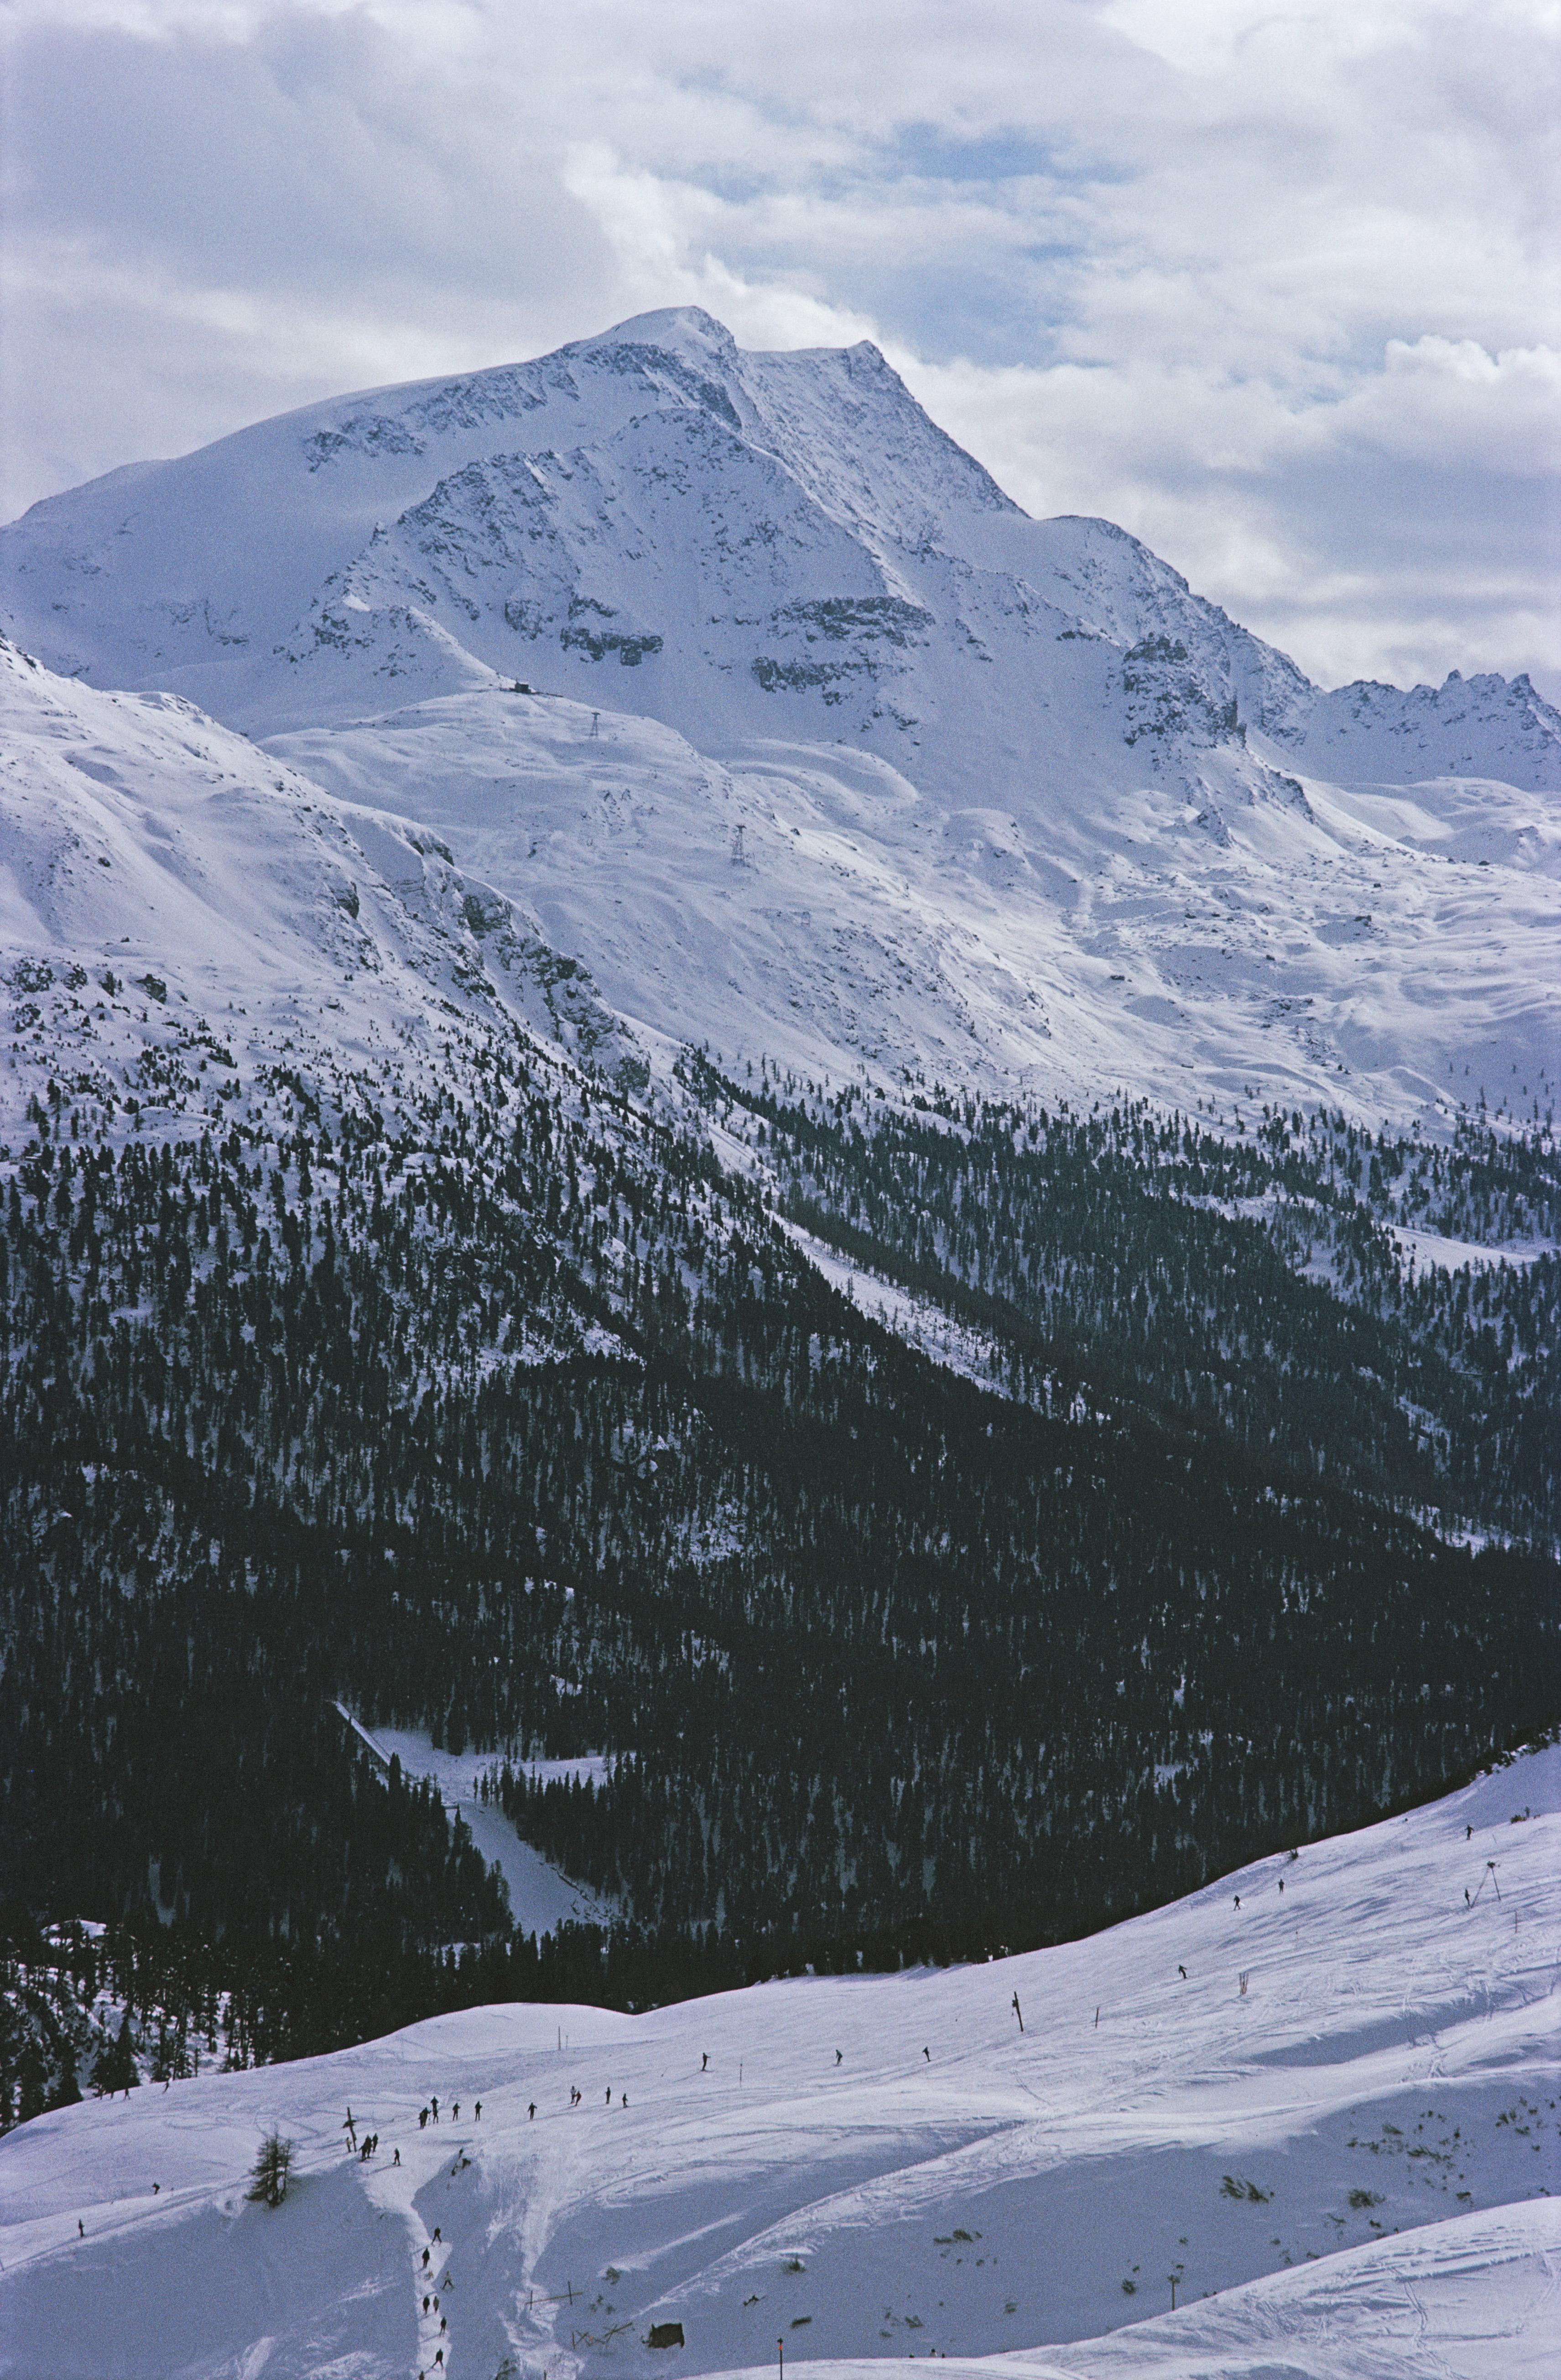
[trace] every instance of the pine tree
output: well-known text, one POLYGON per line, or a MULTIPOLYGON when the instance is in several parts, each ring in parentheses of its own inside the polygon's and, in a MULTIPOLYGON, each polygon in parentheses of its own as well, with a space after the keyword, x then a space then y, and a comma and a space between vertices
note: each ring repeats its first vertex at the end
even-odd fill
POLYGON ((294 2143, 284 2140, 274 2128, 262 2141, 251 2175, 250 2186, 246 2194, 248 2201, 273 2208, 281 2204, 285 2197, 294 2153, 294 2143))
POLYGON ((112 2046, 105 2041, 95 2058, 91 2072, 92 2086, 100 2095, 111 2096, 137 2086, 139 2079, 136 2067, 129 2010, 126 2008, 117 2039, 112 2046))

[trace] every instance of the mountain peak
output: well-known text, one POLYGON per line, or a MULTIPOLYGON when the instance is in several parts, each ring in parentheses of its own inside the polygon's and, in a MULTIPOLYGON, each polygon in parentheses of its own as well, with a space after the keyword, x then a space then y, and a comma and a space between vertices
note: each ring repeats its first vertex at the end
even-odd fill
POLYGON ((724 324, 699 307, 657 309, 635 316, 587 339, 572 343, 566 353, 587 355, 620 347, 658 349, 703 365, 734 363, 738 354, 736 339, 724 324))

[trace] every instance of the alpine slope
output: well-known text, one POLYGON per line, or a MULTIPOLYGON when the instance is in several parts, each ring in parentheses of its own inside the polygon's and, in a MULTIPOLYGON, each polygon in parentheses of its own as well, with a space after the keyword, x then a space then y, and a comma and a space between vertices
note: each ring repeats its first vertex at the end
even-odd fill
POLYGON ((420 822, 589 976, 646 1053, 693 1041, 733 1062, 765 1056, 811 1075, 1086 1098, 1125 1091, 1183 1108, 1267 1099, 1404 1126, 1480 1103, 1527 1120, 1553 1103, 1559 1015, 1554 954, 1561 915, 1561 718, 1523 677, 1321 690, 1127 534, 1100 519, 1032 520, 925 415, 876 349, 748 354, 708 315, 689 309, 645 316, 531 363, 344 398, 257 425, 176 462, 139 464, 41 504, 0 531, 0 624, 29 656, 91 687, 170 692, 251 738, 344 804, 420 822))
POLYGON ((633 2017, 592 2008, 502 2005, 447 2016, 331 2058, 141 2088, 43 2115, 0 2141, 0 2373, 11 2380, 252 2380, 345 2374, 357 2380, 614 2380, 802 2367, 815 2380, 867 2380, 888 2363, 936 2356, 972 2380, 1354 2380, 1354 2375, 1516 2380, 1554 2372, 1561 2333, 1561 1749, 1525 1754, 1434 1805, 1268 1860, 1093 1939, 960 1970, 779 1982, 633 2017), (274 2209, 245 2195, 261 2139, 274 2130, 296 2146, 293 2184, 274 2209))

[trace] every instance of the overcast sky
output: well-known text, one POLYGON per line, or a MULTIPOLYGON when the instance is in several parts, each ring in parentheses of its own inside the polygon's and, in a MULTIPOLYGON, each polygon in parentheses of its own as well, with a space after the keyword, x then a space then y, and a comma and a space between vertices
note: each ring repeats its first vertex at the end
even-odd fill
POLYGON ((1527 669, 1561 698, 1557 536, 1561 479, 1560 6, 1556 0, 0 0, 6 43, 2 516, 130 458, 179 452, 260 416, 339 390, 529 356, 653 306, 700 302, 752 346, 877 340, 926 407, 1033 512, 1100 512, 1128 527, 1320 679, 1441 677, 1450 666, 1527 669))

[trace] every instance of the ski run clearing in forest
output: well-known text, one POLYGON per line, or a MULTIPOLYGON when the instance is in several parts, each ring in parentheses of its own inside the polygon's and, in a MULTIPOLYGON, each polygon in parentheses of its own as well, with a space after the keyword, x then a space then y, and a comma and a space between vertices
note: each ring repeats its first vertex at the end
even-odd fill
POLYGON ((1561 1750, 1552 1746, 1410 1815, 1272 1859, 1095 1938, 974 1968, 782 1982, 632 2017, 584 2007, 493 2006, 440 2019, 326 2058, 175 2083, 44 2115, 0 2143, 0 2371, 10 2380, 330 2374, 600 2380, 775 2368, 777 2341, 823 2380, 930 2352, 975 2372, 1042 2376, 1465 2374, 1505 2380, 1555 2368, 1561 2245, 1556 1981, 1561 1972, 1561 1750), (274 2213, 244 2197, 261 2136, 273 2126, 297 2144, 295 2183, 274 2213), (684 2347, 664 2356, 645 2344, 656 2322, 682 2324, 684 2347), (347 2109, 379 2148, 360 2163, 343 2131, 347 2109))

